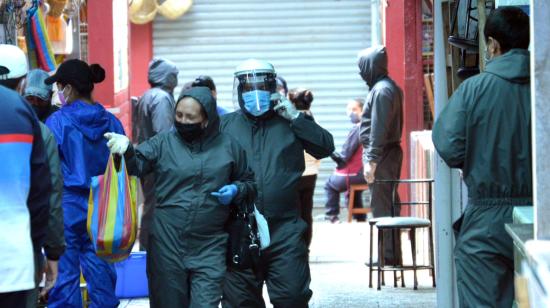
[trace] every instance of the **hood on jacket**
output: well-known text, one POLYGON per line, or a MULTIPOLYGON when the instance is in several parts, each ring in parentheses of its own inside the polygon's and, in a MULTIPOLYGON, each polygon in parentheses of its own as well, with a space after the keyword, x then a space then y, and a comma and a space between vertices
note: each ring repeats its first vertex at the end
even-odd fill
POLYGON ((205 136, 211 136, 211 135, 219 132, 219 122, 220 124, 219 116, 217 112, 217 105, 216 101, 213 97, 210 89, 206 87, 194 87, 190 89, 181 93, 176 104, 176 110, 179 103, 183 98, 187 97, 191 97, 198 101, 202 106, 207 116, 208 124, 205 130, 205 136))
POLYGON ((152 87, 159 87, 164 89, 171 93, 172 93, 178 82, 178 78, 177 78, 179 71, 174 63, 168 60, 160 58, 155 58, 149 63, 148 76, 148 81, 152 87))
POLYGON ((360 74, 362 78, 367 84, 371 89, 374 85, 374 84, 388 75, 388 61, 386 49, 384 46, 376 46, 367 48, 359 52, 358 57, 358 66, 360 70, 360 74))
POLYGON ((94 141, 104 138, 103 134, 111 129, 111 125, 112 117, 106 109, 100 103, 90 104, 77 100, 59 109, 63 115, 69 118, 72 124, 87 138, 94 141))
POLYGON ((530 82, 530 55, 528 50, 524 49, 512 49, 506 53, 487 62, 486 68, 485 72, 493 74, 514 83, 526 83, 530 82))

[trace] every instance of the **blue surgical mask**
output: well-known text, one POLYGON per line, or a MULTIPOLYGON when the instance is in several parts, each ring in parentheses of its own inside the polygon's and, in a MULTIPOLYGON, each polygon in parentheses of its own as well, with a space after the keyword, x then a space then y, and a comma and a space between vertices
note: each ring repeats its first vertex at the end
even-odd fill
POLYGON ((271 93, 268 91, 258 90, 254 90, 256 91, 251 91, 242 93, 242 97, 244 102, 244 107, 251 115, 255 116, 259 116, 265 113, 270 110, 271 104, 270 99, 271 93))

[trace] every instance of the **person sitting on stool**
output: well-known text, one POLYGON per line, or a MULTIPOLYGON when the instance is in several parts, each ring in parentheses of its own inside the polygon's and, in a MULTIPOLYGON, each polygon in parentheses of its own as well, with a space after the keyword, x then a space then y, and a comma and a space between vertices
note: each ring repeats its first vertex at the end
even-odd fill
MULTIPOLYGON (((325 219, 334 223, 340 220, 338 217, 340 209, 339 204, 341 192, 346 192, 346 200, 349 200, 349 189, 351 184, 367 184, 363 175, 362 160, 362 148, 359 137, 362 109, 365 102, 363 98, 357 98, 348 102, 347 109, 347 113, 354 126, 349 133, 340 153, 334 152, 330 157, 337 163, 337 167, 333 175, 331 175, 325 185, 325 189, 327 197, 325 219)), ((361 191, 357 191, 354 201, 354 208, 363 208, 361 191)), ((358 221, 365 221, 367 215, 363 214, 357 214, 353 217, 358 221)))

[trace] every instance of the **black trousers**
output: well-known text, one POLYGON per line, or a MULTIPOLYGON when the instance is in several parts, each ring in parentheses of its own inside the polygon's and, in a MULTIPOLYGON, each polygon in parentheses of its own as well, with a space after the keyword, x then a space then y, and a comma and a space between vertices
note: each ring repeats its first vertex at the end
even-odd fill
MULTIPOLYGON (((383 154, 382 158, 379 162, 375 174, 376 180, 389 179, 399 179, 402 165, 403 153, 400 145, 389 149, 383 154)), ((391 216, 392 210, 392 184, 376 184, 371 186, 371 207, 373 210, 373 218, 391 216)), ((395 231, 383 231, 386 232, 384 240, 384 257, 386 265, 397 264, 401 261, 401 256, 400 251, 401 243, 399 233, 395 231), (395 242, 395 250, 393 246, 395 242)), ((397 217, 399 215, 400 207, 394 207, 394 212, 397 217)), ((396 192, 396 202, 399 202, 399 197, 396 192)))
POLYGON ((512 307, 514 300, 514 273, 513 240, 505 230, 505 224, 512 223, 512 219, 514 206, 508 205, 479 205, 469 204, 464 213, 459 223, 454 225, 456 229, 456 244, 454 250, 454 258, 456 266, 457 287, 460 307, 495 307, 512 307))
POLYGON ((6 293, 0 293, 0 307, 26 307, 27 303, 27 299, 31 290, 25 290, 27 291, 22 291, 6 293))
POLYGON ((307 176, 302 176, 299 180, 297 189, 299 197, 297 204, 300 217, 305 221, 308 227, 305 233, 305 236, 307 247, 309 247, 311 243, 312 237, 312 227, 313 219, 312 214, 313 202, 313 198, 317 177, 317 175, 311 175, 307 176))
POLYGON ((313 292, 308 288, 311 282, 307 248, 304 239, 304 233, 307 227, 304 221, 300 218, 288 218, 276 220, 268 219, 271 238, 271 243, 269 247, 262 251, 258 272, 262 279, 258 279, 252 270, 234 270, 229 268, 226 275, 223 291, 222 308, 265 308, 265 303, 262 296, 262 289, 265 280, 270 300, 275 308, 306 308, 313 292))
POLYGON ((227 233, 221 231, 217 234, 202 235, 186 231, 187 225, 193 221, 193 214, 186 209, 175 207, 160 207, 155 209, 149 235, 149 244, 147 254, 147 270, 150 306, 154 308, 218 308, 222 294, 222 286, 226 270, 227 233))
POLYGON ((142 178, 141 179, 141 184, 144 197, 144 203, 143 210, 141 218, 140 231, 139 236, 140 250, 143 251, 147 250, 148 245, 149 231, 153 215, 153 212, 156 205, 155 188, 155 177, 154 173, 152 173, 142 178))

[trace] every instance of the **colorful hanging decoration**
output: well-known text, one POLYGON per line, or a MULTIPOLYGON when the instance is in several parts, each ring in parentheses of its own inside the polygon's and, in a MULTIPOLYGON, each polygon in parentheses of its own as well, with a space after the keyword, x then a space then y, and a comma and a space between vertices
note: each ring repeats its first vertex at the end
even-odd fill
POLYGON ((57 66, 55 58, 45 25, 45 19, 39 1, 34 0, 32 6, 27 11, 26 37, 27 47, 31 67, 36 68, 40 68, 48 72, 54 71, 57 66))

